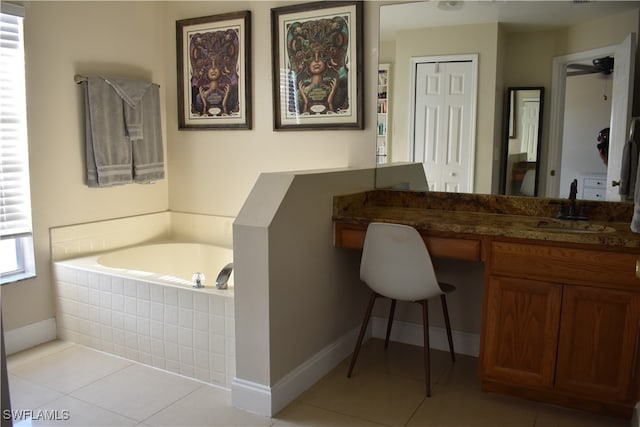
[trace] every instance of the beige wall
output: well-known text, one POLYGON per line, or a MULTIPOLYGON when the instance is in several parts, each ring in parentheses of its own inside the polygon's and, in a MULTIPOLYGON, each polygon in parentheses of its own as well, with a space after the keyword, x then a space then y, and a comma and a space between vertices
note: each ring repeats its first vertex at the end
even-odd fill
MULTIPOLYGON (((264 172, 336 167, 373 165, 375 158, 374 137, 375 116, 368 114, 365 118, 368 131, 330 131, 274 132, 272 98, 270 8, 288 4, 292 2, 256 1, 251 2, 229 1, 225 2, 166 2, 165 27, 169 29, 164 35, 168 54, 165 59, 166 73, 171 92, 167 99, 167 112, 168 156, 171 173, 169 203, 171 209, 232 216, 236 215, 260 173, 264 172), (253 105, 254 121, 253 130, 241 131, 194 132, 177 130, 176 113, 177 109, 174 82, 176 78, 175 49, 175 20, 246 9, 252 12, 253 105)), ((368 58, 377 58, 377 6, 365 3, 365 47, 366 87, 372 89, 377 64, 368 58), (376 29, 366 28, 375 23, 376 29)), ((373 112, 374 92, 367 90, 364 97, 371 105, 368 111, 373 112)))
POLYGON ((5 331, 44 321, 54 316, 48 233, 51 227, 171 210, 217 215, 236 216, 260 172, 331 167, 374 165, 375 159, 375 86, 377 47, 378 8, 376 3, 365 3, 364 47, 366 60, 364 98, 372 102, 365 110, 365 131, 273 132, 272 127, 270 8, 292 3, 287 1, 169 2, 99 2, 89 1, 57 2, 26 2, 25 37, 26 41, 27 93, 33 216, 38 278, 1 287, 5 331), (101 74, 150 79, 160 85, 166 150, 167 178, 151 186, 130 185, 106 189, 90 189, 84 185, 83 115, 81 89, 72 79, 77 74, 101 74), (254 122, 252 131, 177 131, 175 20, 240 11, 252 11, 253 108, 254 122))
POLYGON ((74 83, 74 74, 102 73, 150 79, 161 85, 161 101, 165 101, 170 86, 164 77, 162 11, 155 3, 27 2, 26 7, 25 32, 26 58, 27 103, 34 238, 36 257, 37 278, 1 287, 5 331, 54 317, 49 247, 49 227, 162 211, 168 209, 168 179, 152 185, 129 185, 115 188, 91 189, 84 185, 84 165, 82 93, 80 86, 74 83))

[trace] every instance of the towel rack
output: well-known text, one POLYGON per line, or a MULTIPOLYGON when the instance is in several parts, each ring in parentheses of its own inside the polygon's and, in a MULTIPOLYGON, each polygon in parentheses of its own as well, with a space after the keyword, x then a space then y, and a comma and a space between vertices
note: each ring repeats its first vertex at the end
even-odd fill
MULTIPOLYGON (((79 84, 83 82, 87 82, 89 77, 78 74, 77 74, 75 75, 74 76, 74 82, 77 84, 79 84)), ((158 87, 160 87, 160 85, 155 83, 151 83, 154 85, 158 87)))

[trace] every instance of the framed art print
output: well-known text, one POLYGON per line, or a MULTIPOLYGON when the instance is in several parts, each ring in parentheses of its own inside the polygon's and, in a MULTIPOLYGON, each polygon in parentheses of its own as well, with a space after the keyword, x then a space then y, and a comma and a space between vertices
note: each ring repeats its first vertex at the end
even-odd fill
POLYGON ((176 21, 177 64, 179 129, 191 130, 204 129, 250 129, 252 124, 251 106, 250 27, 250 10, 232 13, 176 21))
POLYGON ((362 37, 362 1, 325 1, 276 8, 271 9, 272 39, 274 56, 272 66, 273 76, 274 130, 333 129, 363 129, 363 60, 362 37))

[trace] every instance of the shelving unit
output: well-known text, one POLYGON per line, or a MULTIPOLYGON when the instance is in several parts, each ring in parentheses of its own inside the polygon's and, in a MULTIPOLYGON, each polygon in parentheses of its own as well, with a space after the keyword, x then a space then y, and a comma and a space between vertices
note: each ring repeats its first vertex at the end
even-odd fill
POLYGON ((388 128, 389 123, 388 104, 389 98, 390 64, 379 64, 378 71, 377 98, 377 131, 376 154, 376 160, 378 164, 382 164, 387 163, 388 159, 387 153, 389 142, 388 128))

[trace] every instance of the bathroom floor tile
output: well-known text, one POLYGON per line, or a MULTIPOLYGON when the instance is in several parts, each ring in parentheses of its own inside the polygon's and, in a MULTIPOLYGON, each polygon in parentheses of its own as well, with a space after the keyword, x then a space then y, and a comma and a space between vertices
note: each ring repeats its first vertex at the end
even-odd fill
POLYGON ((188 395, 143 421, 146 425, 155 426, 270 426, 272 422, 270 418, 256 415, 231 407, 231 396, 229 391, 207 385, 203 385, 188 395))
POLYGON ((25 379, 37 384, 42 385, 63 393, 68 393, 93 382, 109 374, 130 366, 132 362, 96 351, 79 345, 74 345, 63 350, 52 353, 45 357, 36 359, 19 365, 9 371, 14 375, 25 379))
POLYGON ((452 364, 448 352, 431 350, 432 397, 425 398, 421 347, 392 342, 385 352, 382 340, 372 339, 363 346, 351 380, 346 377, 350 356, 317 383, 272 418, 258 416, 231 407, 231 392, 74 344, 56 341, 8 357, 10 387, 13 410, 29 410, 67 411, 69 420, 50 421, 34 419, 13 423, 17 427, 27 427, 49 425, 82 426, 138 426, 142 427, 179 426, 376 426, 421 426, 597 427, 628 427, 628 420, 600 416, 511 397, 482 393, 478 376, 478 358, 456 354, 456 362, 452 364))
POLYGON ((69 348, 74 346, 76 344, 66 341, 58 340, 54 340, 35 347, 15 353, 7 357, 7 367, 9 371, 23 364, 31 362, 35 360, 69 348))
MULTIPOLYGON (((379 374, 389 375, 424 381, 425 377, 423 347, 394 342, 390 342, 388 348, 384 350, 384 340, 378 339, 369 339, 361 348, 352 376, 353 378, 361 373, 374 371, 379 374)), ((439 377, 449 370, 452 364, 450 353, 431 349, 430 353, 431 365, 430 371, 432 384, 438 381, 439 377)), ((344 376, 346 375, 351 358, 351 355, 342 362, 344 376)))
POLYGON ((629 421, 624 419, 595 415, 569 409, 545 405, 541 405, 537 415, 535 427, 629 427, 629 421))
POLYGON ((199 388, 202 384, 196 381, 138 364, 131 365, 73 392, 72 396, 135 420, 142 421, 199 388))
POLYGON ((424 400, 406 426, 425 426, 429 425, 447 427, 469 426, 480 427, 534 427, 536 418, 536 408, 528 402, 501 396, 495 396, 478 392, 458 391, 446 389, 441 389, 433 392, 431 397, 424 400))
POLYGON ((380 426, 380 423, 368 421, 342 414, 329 410, 302 403, 293 403, 276 415, 273 419, 273 427, 300 426, 321 427, 350 426, 380 426))
POLYGON ((116 427, 135 426, 137 421, 69 396, 64 396, 37 409, 51 413, 57 413, 57 420, 52 421, 33 419, 31 423, 33 427, 48 426, 79 426, 83 427, 92 426, 111 426, 116 427), (67 418, 65 421, 63 411, 66 411, 67 418))
POLYGON ((364 420, 381 423, 387 425, 404 425, 425 398, 424 380, 406 378, 378 373, 373 370, 362 369, 357 376, 354 371, 352 378, 346 378, 346 367, 342 364, 335 369, 302 395, 297 401, 306 404, 364 420))
POLYGON ((31 410, 55 400, 63 396, 63 394, 44 386, 36 384, 22 378, 8 374, 11 404, 12 409, 17 410, 31 410))

